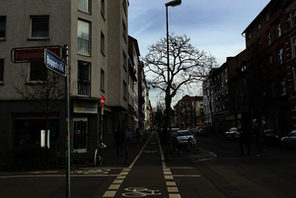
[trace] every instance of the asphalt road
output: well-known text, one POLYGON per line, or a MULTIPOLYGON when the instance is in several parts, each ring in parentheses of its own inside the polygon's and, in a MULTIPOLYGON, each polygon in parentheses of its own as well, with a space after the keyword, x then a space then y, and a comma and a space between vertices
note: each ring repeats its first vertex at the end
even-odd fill
MULTIPOLYGON (((125 166, 99 167, 86 167, 77 169, 72 172, 71 183, 71 194, 73 198, 124 197, 148 197, 189 198, 193 197, 202 198, 241 198, 266 197, 277 198, 281 197, 294 198, 296 194, 294 187, 296 175, 296 150, 287 150, 275 147, 266 147, 260 158, 256 157, 254 152, 249 156, 240 157, 239 152, 239 147, 237 142, 223 140, 223 137, 217 136, 202 137, 198 138, 199 146, 196 150, 189 152, 185 152, 180 156, 176 153, 171 153, 165 161, 164 156, 156 134, 153 134, 145 143, 136 157, 130 160, 131 163, 125 166)), ((49 170, 51 171, 11 172, 4 172, 0 173, 0 198, 30 197, 39 198, 65 197, 66 178, 63 170, 49 170)), ((254 145, 251 146, 253 151, 254 145)))

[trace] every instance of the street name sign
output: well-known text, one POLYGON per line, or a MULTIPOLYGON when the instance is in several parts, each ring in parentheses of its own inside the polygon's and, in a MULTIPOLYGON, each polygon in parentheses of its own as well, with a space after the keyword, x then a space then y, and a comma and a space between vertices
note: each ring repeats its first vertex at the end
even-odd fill
POLYGON ((44 63, 47 68, 65 77, 66 76, 65 67, 65 63, 58 57, 49 51, 50 50, 45 49, 44 52, 44 63))
POLYGON ((11 59, 13 63, 24 63, 36 61, 43 61, 44 54, 44 50, 46 49, 50 51, 54 54, 59 57, 61 56, 62 49, 61 46, 39 46, 35 47, 29 47, 13 48, 11 51, 11 59))

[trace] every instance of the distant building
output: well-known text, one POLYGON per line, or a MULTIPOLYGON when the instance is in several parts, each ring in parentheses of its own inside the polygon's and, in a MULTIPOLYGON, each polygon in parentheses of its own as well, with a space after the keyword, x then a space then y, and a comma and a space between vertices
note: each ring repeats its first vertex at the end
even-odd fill
POLYGON ((261 128, 273 128, 278 129, 284 134, 288 132, 296 127, 296 41, 296 1, 286 0, 271 0, 268 4, 259 14, 245 30, 243 33, 246 39, 246 49, 234 57, 228 57, 226 62, 219 68, 215 68, 209 73, 208 78, 203 82, 205 117, 205 125, 209 126, 213 126, 216 131, 223 132, 229 128, 235 126, 239 126, 243 123, 247 127, 251 127, 251 119, 258 119, 261 123, 261 128))
POLYGON ((178 102, 175 106, 175 111, 177 123, 177 127, 185 129, 190 128, 194 128, 194 127, 203 125, 203 121, 202 117, 203 113, 203 97, 199 96, 190 96, 186 95, 180 100, 178 102))

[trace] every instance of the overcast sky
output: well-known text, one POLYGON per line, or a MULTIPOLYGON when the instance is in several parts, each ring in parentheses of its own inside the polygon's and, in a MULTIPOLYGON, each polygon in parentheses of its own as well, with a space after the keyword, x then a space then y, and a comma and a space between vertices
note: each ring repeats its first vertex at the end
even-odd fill
MULTIPOLYGON (((169 7, 169 32, 179 35, 185 34, 191 38, 191 44, 199 50, 203 50, 209 53, 217 59, 219 65, 223 64, 228 56, 235 56, 245 48, 245 42, 244 38, 241 34, 245 29, 268 3, 271 0, 182 0, 182 4, 176 7, 169 7)), ((149 45, 153 44, 161 38, 166 36, 165 23, 165 4, 171 0, 129 0, 129 34, 138 40, 141 56, 145 56, 149 45)), ((153 105, 155 100, 160 100, 159 96, 155 96, 155 91, 151 89, 150 94, 153 105)), ((190 95, 201 95, 200 91, 191 91, 190 95)), ((179 94, 175 100, 178 99, 187 93, 179 94)))

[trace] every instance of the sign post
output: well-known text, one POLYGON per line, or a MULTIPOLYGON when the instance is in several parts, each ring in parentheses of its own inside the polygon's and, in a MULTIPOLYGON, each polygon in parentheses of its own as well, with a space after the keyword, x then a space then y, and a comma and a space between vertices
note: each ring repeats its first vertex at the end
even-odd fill
POLYGON ((70 71, 68 63, 68 45, 64 45, 65 58, 65 62, 48 50, 46 48, 44 51, 44 63, 47 68, 61 75, 66 78, 67 98, 67 136, 66 140, 67 150, 67 161, 66 180, 67 185, 66 192, 66 197, 69 198, 71 197, 71 191, 70 164, 71 148, 70 127, 70 71))
MULTIPOLYGON (((67 182, 66 194, 67 198, 71 198, 70 167, 71 142, 70 135, 70 71, 68 63, 68 58, 69 52, 68 45, 61 46, 57 45, 55 46, 47 46, 25 47, 13 48, 11 51, 11 61, 14 63, 27 63, 35 61, 43 61, 46 67, 51 70, 61 75, 66 78, 67 106, 67 143, 66 141, 67 147, 67 168, 66 172, 67 176, 66 178, 67 182), (62 49, 64 53, 64 61, 60 58, 62 55, 62 49)), ((41 144, 46 144, 44 139, 40 141, 44 142, 41 144)), ((47 143, 48 147, 49 149, 49 143, 47 143)), ((48 139, 49 142, 49 136, 48 139)))

